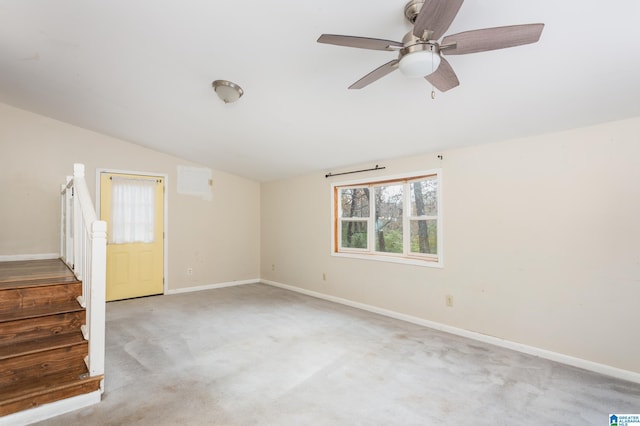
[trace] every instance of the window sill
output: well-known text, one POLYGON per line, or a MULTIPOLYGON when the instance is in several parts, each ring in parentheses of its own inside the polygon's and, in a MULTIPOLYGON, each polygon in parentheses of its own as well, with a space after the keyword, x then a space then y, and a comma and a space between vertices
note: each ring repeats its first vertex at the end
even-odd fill
POLYGON ((331 255, 337 257, 351 258, 374 261, 394 263, 405 264, 425 267, 438 268, 443 268, 443 264, 442 259, 436 260, 400 257, 379 255, 375 254, 356 253, 344 252, 332 252, 331 255))

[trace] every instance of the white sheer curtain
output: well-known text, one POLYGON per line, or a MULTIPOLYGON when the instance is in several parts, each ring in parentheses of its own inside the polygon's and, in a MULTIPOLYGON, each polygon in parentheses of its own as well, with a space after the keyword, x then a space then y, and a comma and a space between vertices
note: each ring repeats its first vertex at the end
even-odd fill
POLYGON ((111 187, 111 214, 109 238, 109 243, 115 244, 136 243, 152 243, 155 239, 154 231, 155 227, 155 195, 156 181, 148 179, 117 177, 113 176, 111 187))

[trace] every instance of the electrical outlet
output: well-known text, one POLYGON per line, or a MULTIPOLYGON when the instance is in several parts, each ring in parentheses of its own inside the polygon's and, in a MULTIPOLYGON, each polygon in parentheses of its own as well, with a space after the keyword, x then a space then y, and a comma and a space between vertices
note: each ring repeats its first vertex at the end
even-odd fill
POLYGON ((275 271, 275 264, 272 264, 271 266, 271 270, 274 271, 275 271))
POLYGON ((187 267, 187 275, 193 275, 193 268, 189 267, 188 269, 187 267))
POLYGON ((325 281, 326 281, 326 273, 323 272, 322 275, 322 280, 325 281))
POLYGON ((453 307, 453 296, 451 295, 446 295, 446 306, 449 307, 453 307))

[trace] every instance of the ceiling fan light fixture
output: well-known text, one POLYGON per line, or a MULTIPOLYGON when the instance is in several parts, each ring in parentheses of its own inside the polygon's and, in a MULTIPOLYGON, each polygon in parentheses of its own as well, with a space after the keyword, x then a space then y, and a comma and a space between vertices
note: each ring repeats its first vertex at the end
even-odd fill
POLYGON ((421 78, 431 74, 436 71, 441 61, 440 55, 434 52, 428 48, 425 50, 420 50, 405 54, 400 60, 398 67, 405 76, 412 78, 421 78))
POLYGON ((231 103, 237 101, 244 93, 243 89, 238 85, 229 81, 225 80, 216 80, 212 82, 212 86, 220 99, 225 103, 231 103))
POLYGON ((403 37, 402 42, 375 38, 330 34, 323 34, 316 40, 320 43, 363 49, 386 51, 398 51, 398 57, 378 67, 351 85, 348 89, 361 89, 398 69, 406 76, 412 78, 425 78, 435 88, 443 92, 458 86, 460 83, 451 65, 441 54, 441 48, 446 55, 463 55, 472 53, 496 50, 538 42, 545 24, 540 23, 513 25, 473 30, 445 36, 465 0, 409 0, 405 7, 405 16, 412 26, 411 30, 403 37))

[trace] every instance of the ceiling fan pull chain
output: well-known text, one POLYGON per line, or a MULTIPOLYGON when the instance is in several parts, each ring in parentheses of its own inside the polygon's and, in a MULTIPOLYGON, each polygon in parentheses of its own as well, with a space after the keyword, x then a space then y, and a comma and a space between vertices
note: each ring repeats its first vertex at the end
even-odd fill
MULTIPOLYGON (((434 67, 434 57, 433 59, 434 54, 434 50, 433 46, 431 46, 432 62, 431 60, 432 74, 435 72, 434 67)), ((434 101, 436 97, 436 95, 435 90, 433 84, 431 84, 431 88, 432 88, 431 93, 431 97, 434 101)))

